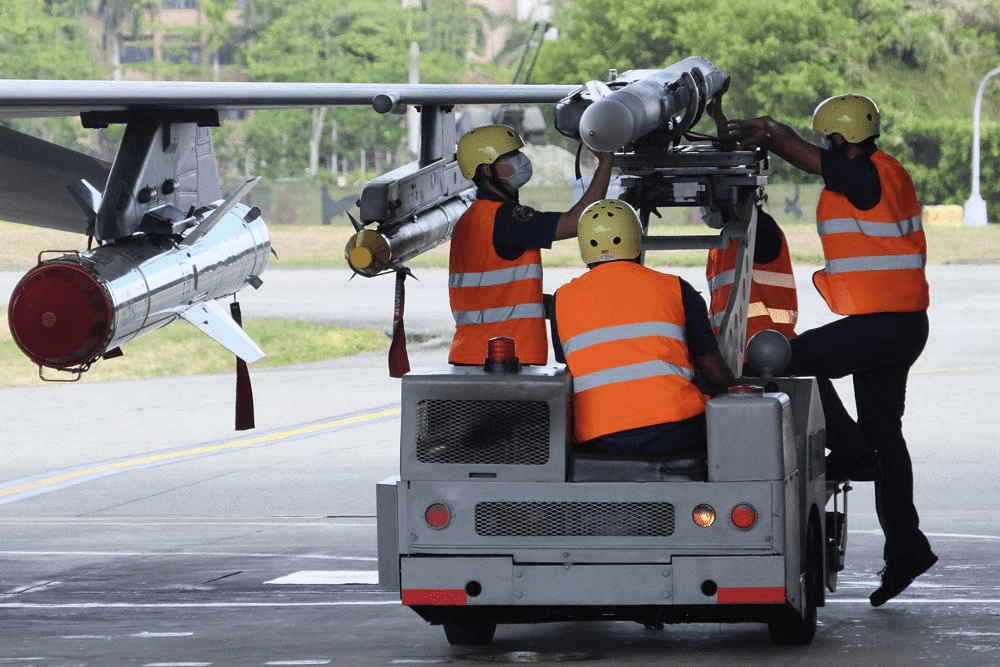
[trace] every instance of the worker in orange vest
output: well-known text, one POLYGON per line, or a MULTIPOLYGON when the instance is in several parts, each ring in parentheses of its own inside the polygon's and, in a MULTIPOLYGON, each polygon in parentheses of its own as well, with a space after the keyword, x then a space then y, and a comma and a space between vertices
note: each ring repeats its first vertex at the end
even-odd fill
MULTIPOLYGON (((919 204, 911 178, 900 163, 876 147, 875 140, 880 134, 880 112, 872 98, 848 93, 829 98, 818 105, 813 115, 813 127, 822 137, 821 146, 808 142, 790 127, 769 117, 729 121, 729 132, 747 144, 763 146, 805 172, 821 175, 824 183, 817 209, 817 223, 826 265, 814 274, 814 284, 833 312, 846 317, 796 336, 791 342, 792 358, 789 370, 795 374, 834 379, 852 374, 861 441, 853 443, 858 457, 830 457, 847 469, 873 454, 877 468, 874 476, 876 509, 885 538, 881 586, 870 595, 870 603, 876 608, 897 595, 938 560, 922 530, 914 503, 912 462, 901 430, 908 371, 923 350, 928 334, 929 287, 925 277, 926 245, 919 204)), ((828 397, 824 395, 824 406, 829 413, 828 397)))
POLYGON ((720 353, 708 320, 705 302, 694 288, 678 276, 662 273, 639 264, 642 228, 634 209, 622 200, 608 199, 591 204, 583 213, 577 234, 582 258, 589 268, 588 272, 555 290, 552 335, 556 359, 565 362, 573 378, 574 438, 580 451, 650 457, 696 453, 703 455, 706 447, 705 406, 709 398, 693 381, 698 371, 716 394, 734 382, 734 376, 720 353))
MULTIPOLYGON (((798 314, 797 292, 787 240, 774 218, 758 205, 753 254, 753 275, 748 309, 745 342, 758 332, 767 329, 777 330, 789 339, 794 337, 798 314)), ((719 335, 722 321, 734 283, 738 249, 737 239, 733 237, 725 248, 709 250, 706 273, 710 293, 709 316, 715 336, 719 335)), ((707 109, 715 124, 720 144, 730 138, 728 123, 723 107, 723 98, 731 83, 728 77, 721 90, 711 99, 707 109)), ((724 223, 721 211, 702 207, 702 220, 710 227, 721 229, 724 223)))
MULTIPOLYGON (((746 342, 757 332, 767 329, 775 329, 791 340, 795 335, 795 327, 798 317, 797 293, 789 250, 784 234, 772 216, 758 207, 753 260, 753 276, 747 313, 746 342)), ((709 251, 706 272, 710 295, 709 316, 714 334, 718 335, 734 283, 738 247, 737 238, 732 238, 726 247, 720 249, 714 248, 709 251)))
POLYGON ((528 182, 533 173, 531 161, 520 149, 524 147, 523 139, 511 128, 503 125, 489 125, 471 130, 460 138, 457 148, 457 159, 463 174, 478 186, 477 198, 455 225, 450 244, 449 275, 449 299, 456 326, 448 362, 458 365, 481 365, 486 355, 488 340, 499 335, 516 339, 518 355, 522 364, 547 364, 548 346, 542 284, 541 248, 550 248, 553 241, 574 237, 579 216, 585 207, 607 195, 613 162, 613 153, 595 153, 598 163, 590 184, 578 202, 566 212, 540 212, 519 202, 519 189, 528 182))

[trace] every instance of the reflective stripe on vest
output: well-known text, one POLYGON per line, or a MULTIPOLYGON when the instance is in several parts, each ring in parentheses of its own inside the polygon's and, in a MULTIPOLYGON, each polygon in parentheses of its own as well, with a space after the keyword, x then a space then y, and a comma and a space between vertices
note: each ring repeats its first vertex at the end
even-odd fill
POLYGON ((685 333, 683 328, 675 324, 664 322, 642 322, 633 324, 604 327, 583 333, 573 337, 562 343, 564 353, 568 355, 590 346, 602 343, 635 338, 656 336, 669 338, 684 343, 686 342, 685 333))
POLYGON ((817 226, 823 247, 825 262, 824 269, 814 274, 814 283, 834 313, 846 315, 892 312, 915 312, 925 310, 929 303, 929 291, 924 270, 926 263, 926 244, 918 200, 910 177, 897 161, 880 149, 870 156, 879 174, 882 196, 876 207, 863 211, 854 207, 844 195, 823 188, 817 208, 817 226))
POLYGON ((495 323, 518 319, 535 318, 544 319, 544 308, 542 304, 520 304, 515 306, 490 308, 476 311, 455 311, 453 314, 456 324, 463 325, 471 325, 489 323, 495 323))
POLYGON ((649 361, 630 365, 611 368, 579 376, 573 376, 574 392, 578 393, 609 385, 661 376, 678 376, 690 381, 694 376, 693 370, 663 361, 649 361))
POLYGON ((456 326, 449 357, 451 363, 482 364, 486 355, 488 340, 495 336, 509 336, 515 339, 517 356, 524 364, 546 364, 548 351, 548 337, 543 303, 541 258, 539 249, 528 249, 515 260, 507 260, 496 254, 492 240, 495 215, 502 203, 488 200, 476 200, 456 225, 452 235, 449 264, 449 299, 456 326))
POLYGON ((535 279, 542 280, 542 267, 538 264, 529 264, 514 267, 481 272, 454 273, 449 275, 449 288, 496 286, 521 280, 535 279))

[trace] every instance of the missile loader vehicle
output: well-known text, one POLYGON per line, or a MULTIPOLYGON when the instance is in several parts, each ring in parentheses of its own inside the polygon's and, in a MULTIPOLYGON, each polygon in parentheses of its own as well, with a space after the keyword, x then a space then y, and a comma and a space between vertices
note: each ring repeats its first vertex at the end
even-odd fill
POLYGON ((814 638, 818 610, 835 586, 846 548, 847 482, 827 482, 825 475, 825 423, 815 378, 781 376, 789 354, 787 342, 779 333, 765 330, 744 345, 757 206, 765 200, 767 153, 717 141, 709 145, 680 145, 678 138, 652 134, 615 153, 624 189, 621 198, 634 205, 647 232, 649 215, 662 206, 708 207, 722 212, 723 227, 714 235, 674 237, 643 236, 643 251, 721 247, 735 237, 740 245, 734 284, 719 338, 721 348, 740 384, 707 402, 707 449, 704 456, 648 459, 613 458, 574 452, 572 378, 562 366, 518 367, 515 340, 498 338, 484 352, 484 366, 415 369, 402 377, 400 474, 376 485, 380 585, 399 590, 401 601, 430 623, 442 625, 449 642, 457 645, 490 643, 498 625, 558 621, 627 620, 650 626, 692 622, 745 622, 766 624, 774 643, 807 644, 814 638))

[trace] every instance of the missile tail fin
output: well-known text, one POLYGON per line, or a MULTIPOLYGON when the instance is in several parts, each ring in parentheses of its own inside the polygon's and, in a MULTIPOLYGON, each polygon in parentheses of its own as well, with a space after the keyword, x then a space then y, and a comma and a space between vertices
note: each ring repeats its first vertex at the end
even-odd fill
POLYGON ((180 312, 180 316, 237 356, 248 363, 254 363, 265 356, 264 352, 259 347, 232 318, 216 300, 210 300, 193 305, 180 312))

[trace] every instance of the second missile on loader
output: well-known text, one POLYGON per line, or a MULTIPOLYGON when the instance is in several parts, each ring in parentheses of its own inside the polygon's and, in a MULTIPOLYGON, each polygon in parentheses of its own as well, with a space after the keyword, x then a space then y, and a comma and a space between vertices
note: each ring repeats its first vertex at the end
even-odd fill
POLYGON ((631 70, 620 75, 613 74, 607 83, 592 81, 557 103, 555 110, 555 128, 565 136, 581 141, 594 151, 617 151, 648 135, 660 133, 675 144, 701 117, 709 100, 721 91, 727 76, 710 61, 702 57, 692 56, 660 70, 631 70))

